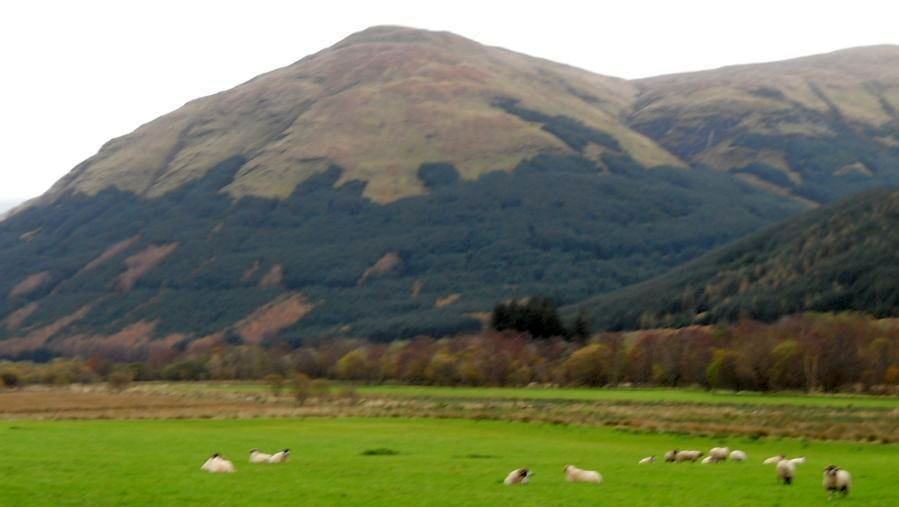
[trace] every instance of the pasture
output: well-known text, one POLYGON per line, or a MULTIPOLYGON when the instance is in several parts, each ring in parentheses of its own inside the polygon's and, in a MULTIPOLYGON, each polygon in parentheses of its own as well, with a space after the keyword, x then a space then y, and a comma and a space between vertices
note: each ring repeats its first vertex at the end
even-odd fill
POLYGON ((481 420, 393 418, 327 418, 44 421, 7 420, 0 423, 0 477, 4 477, 0 505, 31 505, 175 505, 438 506, 588 506, 599 505, 654 506, 787 506, 822 505, 826 497, 821 485, 821 468, 833 462, 853 472, 854 492, 839 504, 873 506, 899 506, 899 445, 769 438, 727 438, 639 433, 613 428, 481 420), (706 450, 722 443, 749 453, 748 463, 636 465, 639 458, 675 447, 706 450), (808 456, 808 463, 799 467, 793 487, 776 485, 773 467, 760 464, 763 458, 780 452, 808 456), (562 466, 569 463, 601 471, 605 480, 601 486, 564 483, 562 466), (270 451, 289 446, 292 459, 284 465, 248 465, 247 452, 253 446, 270 451), (201 473, 199 466, 213 452, 221 452, 237 465, 235 475, 201 473), (535 471, 531 485, 507 487, 500 483, 507 472, 526 465, 535 471), (392 449, 397 455, 365 455, 365 450, 392 449))

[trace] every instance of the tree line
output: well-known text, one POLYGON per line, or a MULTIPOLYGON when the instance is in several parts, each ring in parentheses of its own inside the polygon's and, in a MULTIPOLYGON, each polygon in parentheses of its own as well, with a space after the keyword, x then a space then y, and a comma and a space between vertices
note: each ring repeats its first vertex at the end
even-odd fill
POLYGON ((353 339, 335 339, 297 347, 197 342, 185 347, 163 347, 161 343, 151 344, 129 363, 114 362, 98 356, 72 359, 57 359, 47 363, 0 363, 0 379, 8 388, 30 383, 55 383, 145 380, 260 380, 273 375, 286 379, 301 375, 309 378, 371 383, 395 382, 409 384, 459 386, 523 386, 533 384, 575 386, 612 386, 619 385, 685 387, 765 391, 782 390, 895 392, 899 387, 899 321, 874 319, 860 314, 808 314, 787 317, 771 324, 745 320, 734 324, 596 334, 584 339, 558 336, 535 339, 527 333, 510 329, 438 339, 427 337, 384 343, 353 339))

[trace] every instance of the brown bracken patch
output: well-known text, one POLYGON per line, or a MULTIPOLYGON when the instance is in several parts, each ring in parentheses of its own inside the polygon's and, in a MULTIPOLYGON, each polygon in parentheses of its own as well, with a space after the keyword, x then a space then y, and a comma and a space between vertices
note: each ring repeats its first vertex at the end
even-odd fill
POLYGON ((39 288, 51 279, 50 271, 43 271, 41 272, 30 275, 13 287, 9 293, 9 298, 14 298, 28 294, 39 288))
POLYGON ((435 308, 441 308, 453 304, 461 298, 461 294, 457 293, 453 293, 446 296, 438 298, 435 303, 435 308))
POLYGON ((39 308, 39 304, 36 302, 32 302, 27 305, 11 313, 5 320, 5 325, 8 331, 12 332, 17 330, 24 324, 25 320, 39 308))
POLYGON ((26 351, 34 350, 44 345, 50 338, 58 333, 68 326, 84 317, 90 310, 90 305, 85 305, 77 310, 77 311, 50 324, 34 330, 23 337, 14 337, 0 342, 0 354, 14 355, 26 351))
POLYGON ((397 252, 389 252, 382 257, 373 265, 366 270, 360 278, 357 283, 358 286, 363 286, 368 279, 374 277, 383 275, 398 267, 402 261, 397 252))
POLYGON ((313 309, 314 305, 309 302, 302 294, 296 293, 279 297, 258 308, 251 314, 235 325, 236 330, 247 343, 257 344, 268 337, 274 336, 282 330, 292 325, 298 321, 313 309))
POLYGON ((160 264, 169 255, 177 248, 178 243, 171 243, 163 245, 151 245, 140 252, 127 258, 124 262, 126 266, 126 271, 117 278, 116 287, 119 291, 125 292, 131 289, 140 278, 160 264))
POLYGON ((107 248, 104 252, 84 266, 79 272, 79 274, 90 271, 94 269, 116 256, 121 254, 133 245, 139 240, 139 236, 135 236, 116 243, 107 248))
POLYGON ((283 280, 283 268, 281 264, 277 264, 273 266, 259 282, 259 287, 266 288, 280 287, 283 280))

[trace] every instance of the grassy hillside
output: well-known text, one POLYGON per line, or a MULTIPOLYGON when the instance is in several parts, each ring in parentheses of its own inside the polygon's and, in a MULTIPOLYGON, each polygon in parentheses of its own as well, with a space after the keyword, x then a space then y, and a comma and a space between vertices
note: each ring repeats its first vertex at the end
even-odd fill
POLYGON ((636 81, 640 91, 629 120, 630 125, 692 165, 701 165, 728 172, 759 186, 803 201, 826 202, 862 189, 885 184, 899 184, 899 52, 899 46, 879 46, 852 49, 780 62, 729 67, 708 71, 666 76, 636 81))
POLYGON ((453 34, 396 27, 376 27, 352 35, 333 46, 219 94, 195 100, 125 136, 110 141, 50 191, 48 200, 70 189, 93 194, 111 186, 147 197, 159 196, 199 177, 223 158, 240 155, 249 160, 228 190, 229 194, 287 198, 298 184, 332 164, 345 168, 339 186, 355 180, 366 181, 365 196, 382 203, 426 192, 415 174, 421 163, 451 161, 465 180, 472 180, 489 171, 514 169, 519 162, 541 153, 570 154, 578 152, 541 126, 509 114, 491 104, 495 97, 511 97, 534 109, 560 115, 616 138, 631 156, 646 166, 683 164, 640 133, 630 130, 622 120, 636 90, 627 82, 497 48, 490 48, 453 34))
POLYGON ((810 212, 711 252, 658 278, 590 300, 579 306, 591 313, 597 326, 612 328, 654 327, 734 320, 741 317, 768 320, 803 311, 829 311, 858 310, 881 316, 899 315, 899 287, 896 283, 899 272, 899 190, 880 190, 860 194, 824 208, 810 212))

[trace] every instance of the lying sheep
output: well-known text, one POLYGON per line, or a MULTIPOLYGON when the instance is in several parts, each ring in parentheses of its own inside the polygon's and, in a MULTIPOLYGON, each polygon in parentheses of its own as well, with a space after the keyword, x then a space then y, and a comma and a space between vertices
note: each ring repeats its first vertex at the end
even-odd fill
POLYGON ((770 464, 776 464, 785 459, 785 455, 781 454, 779 455, 773 456, 768 458, 763 461, 763 464, 767 465, 770 464))
POLYGON ((692 450, 687 450, 683 451, 678 451, 674 459, 678 462, 690 461, 695 463, 697 461, 702 457, 704 453, 700 451, 692 450))
POLYGON ((823 480, 823 485, 828 493, 829 500, 835 492, 839 492, 844 497, 849 494, 851 486, 851 477, 849 472, 833 465, 830 465, 824 469, 823 480))
POLYGON ((803 455, 803 457, 794 458, 789 460, 791 462, 795 465, 802 464, 806 463, 806 459, 803 455))
POLYGON ((272 455, 265 453, 260 452, 255 448, 250 451, 249 458, 249 462, 253 464, 257 464, 268 463, 272 456, 272 455))
POLYGON ((710 449, 708 457, 711 458, 711 462, 717 462, 726 460, 730 451, 730 449, 726 447, 717 447, 710 449))
POLYGON ((729 459, 735 462, 745 462, 748 458, 747 454, 743 451, 739 450, 734 450, 729 454, 729 459))
POLYGON ((290 453, 289 449, 286 448, 272 455, 268 459, 268 463, 282 463, 286 462, 289 457, 290 453))
POLYGON ((232 463, 217 453, 214 453, 201 467, 202 470, 212 473, 233 473, 235 469, 232 463))
POLYGON ((701 464, 708 464, 715 463, 715 460, 710 456, 706 456, 701 462, 701 464))
POLYGON ((648 464, 652 463, 656 461, 656 456, 652 455, 654 456, 649 456, 642 459, 637 463, 639 464, 648 464))
POLYGON ((508 485, 527 484, 532 473, 526 468, 523 468, 514 470, 508 474, 504 481, 504 485, 508 485))
POLYGON ((665 461, 668 462, 675 462, 678 451, 679 450, 676 449, 666 452, 665 456, 665 461))
POLYGON ((795 465, 790 460, 782 459, 777 464, 776 469, 777 479, 783 482, 784 485, 791 485, 793 481, 795 473, 795 465))
POLYGON ((579 482, 602 483, 602 476, 596 471, 579 469, 579 468, 573 465, 566 465, 563 469, 566 476, 566 480, 570 482, 579 482))

